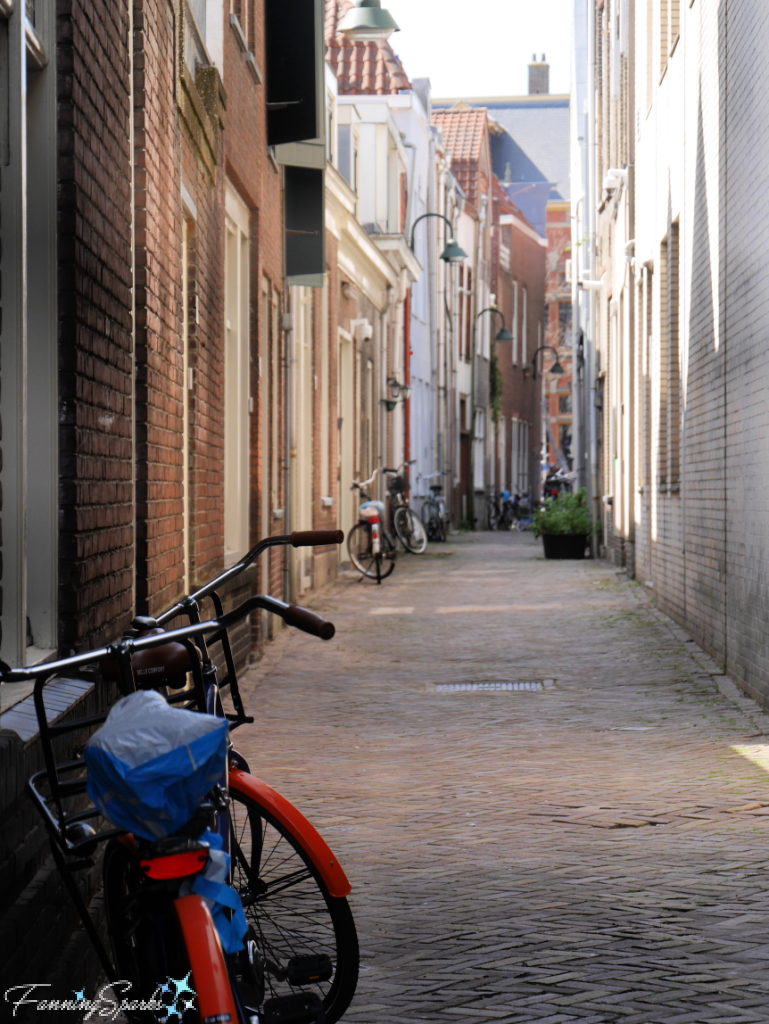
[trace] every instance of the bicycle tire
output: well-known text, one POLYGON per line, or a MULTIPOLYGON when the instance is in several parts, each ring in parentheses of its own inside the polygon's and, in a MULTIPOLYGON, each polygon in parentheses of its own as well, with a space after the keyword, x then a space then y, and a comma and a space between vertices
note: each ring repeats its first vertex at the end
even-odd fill
MULTIPOLYGON (((171 978, 183 979, 191 969, 176 915, 169 901, 164 922, 155 915, 151 918, 143 912, 135 896, 143 877, 137 860, 120 841, 111 840, 105 850, 102 879, 107 930, 118 978, 131 983, 132 989, 124 998, 145 1001, 151 999, 159 986, 167 986, 171 978), (174 935, 177 941, 165 942, 162 935, 174 935)), ((132 1010, 127 1015, 129 1020, 138 1024, 159 1024, 161 1017, 152 1010, 132 1010)), ((199 1024, 200 1019, 196 1009, 189 1008, 176 1018, 177 1024, 199 1024)))
MULTIPOLYGON (((347 539, 348 554, 353 565, 364 577, 377 580, 377 558, 372 549, 370 527, 365 523, 358 523, 351 530, 347 539)), ((386 568, 380 568, 379 578, 383 579, 388 577, 395 568, 395 557, 382 552, 380 560, 383 563, 388 563, 386 568)))
POLYGON ((446 524, 443 516, 439 515, 437 518, 436 539, 440 542, 445 542, 447 537, 446 530, 446 524))
POLYGON ((395 512, 393 521, 396 534, 406 550, 414 554, 422 554, 426 549, 428 540, 426 531, 421 521, 414 511, 408 507, 398 507, 395 512))
POLYGON ((328 981, 301 986, 302 991, 315 990, 323 1002, 325 1024, 335 1024, 348 1008, 356 990, 359 971, 359 948, 354 920, 346 898, 333 897, 298 839, 254 798, 230 787, 232 885, 239 893, 248 922, 253 928, 257 946, 266 966, 264 974, 267 998, 292 994, 299 990, 284 979, 277 978, 270 965, 283 969, 290 958, 297 956, 326 954, 332 961, 333 973, 328 981))
POLYGON ((488 506, 488 523, 490 531, 498 529, 498 515, 496 507, 491 502, 488 506))

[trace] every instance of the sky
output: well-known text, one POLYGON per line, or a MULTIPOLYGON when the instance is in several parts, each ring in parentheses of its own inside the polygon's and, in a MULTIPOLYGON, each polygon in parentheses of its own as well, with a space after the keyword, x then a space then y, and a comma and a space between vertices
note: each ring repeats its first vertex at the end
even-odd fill
POLYGON ((570 31, 573 0, 418 0, 382 0, 382 6, 390 11, 402 30, 391 36, 390 44, 401 59, 409 78, 430 78, 433 98, 524 95, 528 90, 527 66, 536 51, 538 61, 544 53, 550 66, 550 92, 568 94, 570 87, 570 31))

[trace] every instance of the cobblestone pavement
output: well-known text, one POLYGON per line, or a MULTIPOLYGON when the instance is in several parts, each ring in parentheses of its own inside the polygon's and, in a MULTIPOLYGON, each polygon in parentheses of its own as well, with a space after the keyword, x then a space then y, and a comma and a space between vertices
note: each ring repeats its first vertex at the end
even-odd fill
POLYGON ((337 638, 328 644, 286 632, 248 679, 247 703, 261 724, 237 735, 255 771, 295 801, 323 832, 351 879, 364 970, 346 1022, 579 1022, 636 1024, 769 1021, 769 893, 766 885, 769 829, 769 721, 682 633, 656 612, 639 589, 604 563, 545 562, 530 535, 474 534, 399 561, 394 576, 380 587, 344 580, 314 603, 337 624, 337 638), (555 681, 542 690, 440 691, 436 685, 546 681, 555 681))

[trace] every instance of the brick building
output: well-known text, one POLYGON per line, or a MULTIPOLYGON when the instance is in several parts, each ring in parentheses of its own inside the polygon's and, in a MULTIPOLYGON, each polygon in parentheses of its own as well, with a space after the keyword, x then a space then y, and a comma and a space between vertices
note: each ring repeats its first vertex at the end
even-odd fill
MULTIPOLYGON (((8 42, 8 109, 3 135, 2 228, 2 488, 2 659, 13 665, 36 664, 55 653, 87 649, 118 638, 136 612, 154 614, 245 552, 262 535, 283 532, 285 509, 285 325, 283 171, 270 150, 279 118, 265 107, 270 84, 280 78, 276 58, 283 19, 272 17, 269 0, 185 0, 34 3, 0 7, 0 36, 8 42)), ((24 685, 0 687, 0 756, 3 772, 0 911, 4 987, 25 977, 91 985, 97 972, 92 954, 69 939, 75 912, 60 891, 43 830, 23 792, 24 780, 40 766, 40 748, 24 685)), ((283 558, 274 556, 240 580, 228 603, 257 587, 282 592, 283 558)), ((267 631, 257 620, 239 630, 236 655, 243 661, 267 631)), ((96 709, 115 697, 102 687, 82 694, 83 707, 96 709)), ((319 23, 301 33, 311 61, 322 37, 319 23)), ((90 898, 96 873, 85 872, 81 884, 90 898)), ((323 124, 313 114, 311 134, 320 136, 323 124)))
MULTIPOLYGON (((486 108, 489 122, 493 170, 504 192, 539 235, 548 240, 546 302, 546 321, 540 342, 556 349, 565 373, 555 380, 548 372, 555 361, 554 353, 546 350, 538 358, 538 374, 542 373, 546 399, 544 410, 544 428, 547 445, 543 453, 543 462, 559 466, 570 463, 572 420, 571 404, 572 386, 571 286, 566 279, 567 260, 571 258, 570 180, 569 165, 570 97, 549 92, 549 66, 543 56, 541 61, 533 59, 529 67, 529 90, 527 96, 467 98, 461 101, 474 108, 486 108)), ((454 104, 458 100, 435 100, 436 107, 454 104)))
MULTIPOLYGON (((498 307, 512 336, 512 341, 495 341, 496 361, 501 377, 495 436, 495 470, 496 490, 508 490, 515 495, 537 493, 542 420, 541 412, 542 378, 534 379, 530 370, 534 354, 543 342, 545 319, 535 315, 537 310, 543 310, 547 275, 548 243, 537 233, 507 196, 494 178, 494 255, 492 269, 492 286, 498 307)), ((495 333, 501 322, 495 318, 495 333)))

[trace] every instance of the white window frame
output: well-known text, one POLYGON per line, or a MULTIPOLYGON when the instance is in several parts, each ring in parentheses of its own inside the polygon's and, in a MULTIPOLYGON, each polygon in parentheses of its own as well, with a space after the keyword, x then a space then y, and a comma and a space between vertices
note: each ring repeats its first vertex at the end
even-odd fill
MULTIPOLYGON (((2 465, 3 601, 1 658, 13 666, 32 665, 49 658, 58 647, 58 515, 59 511, 57 237, 57 176, 56 13, 55 4, 37 4, 34 28, 27 20, 24 3, 16 3, 0 29, 8 117, 5 134, 8 148, 0 154, 3 181, 0 196, 3 241, 0 268, 3 283, 2 356, 2 465), (33 645, 27 647, 27 616, 31 624, 33 645)), ((0 17, 7 13, 7 5, 1 6, 0 17)))
POLYGON ((224 414, 224 565, 233 564, 249 549, 249 509, 250 487, 249 457, 250 313, 249 277, 250 216, 248 208, 231 184, 227 182, 225 198, 225 361, 224 414))

